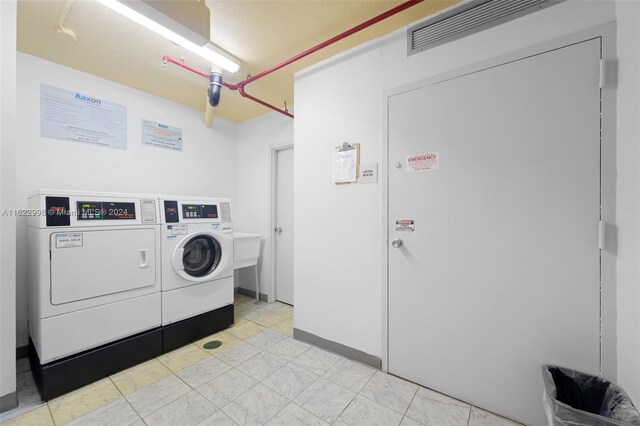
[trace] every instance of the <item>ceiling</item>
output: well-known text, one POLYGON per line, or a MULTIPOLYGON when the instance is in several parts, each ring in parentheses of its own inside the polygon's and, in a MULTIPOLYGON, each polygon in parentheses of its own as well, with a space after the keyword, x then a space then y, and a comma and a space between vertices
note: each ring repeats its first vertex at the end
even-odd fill
MULTIPOLYGON (((183 59, 187 63, 207 72, 209 63, 92 0, 74 0, 64 23, 77 34, 77 41, 55 31, 55 27, 67 0, 18 0, 18 50, 54 62, 82 71, 204 111, 207 80, 174 65, 163 66, 161 57, 166 54, 183 59)), ((242 66, 237 74, 223 73, 224 80, 230 82, 240 81, 249 74, 255 74, 310 47, 398 5, 403 1, 361 0, 348 1, 332 0, 319 1, 299 0, 281 1, 267 0, 209 0, 212 41, 242 61, 242 66)), ((433 14, 458 2, 460 0, 428 0, 247 86, 249 93, 277 106, 283 107, 285 100, 293 113, 293 73, 350 48, 433 14)), ((220 103, 215 114, 237 123, 267 113, 268 109, 225 89, 220 103)), ((180 0, 184 2, 197 2, 205 14, 207 7, 202 0, 180 0)))

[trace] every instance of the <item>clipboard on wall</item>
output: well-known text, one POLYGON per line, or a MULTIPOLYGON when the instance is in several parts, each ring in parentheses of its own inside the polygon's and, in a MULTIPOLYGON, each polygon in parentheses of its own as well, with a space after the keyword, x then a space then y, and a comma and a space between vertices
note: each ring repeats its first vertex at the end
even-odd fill
POLYGON ((333 180, 334 184, 339 185, 343 184, 356 183, 360 172, 360 143, 352 144, 345 142, 340 146, 335 147, 333 155, 333 180))

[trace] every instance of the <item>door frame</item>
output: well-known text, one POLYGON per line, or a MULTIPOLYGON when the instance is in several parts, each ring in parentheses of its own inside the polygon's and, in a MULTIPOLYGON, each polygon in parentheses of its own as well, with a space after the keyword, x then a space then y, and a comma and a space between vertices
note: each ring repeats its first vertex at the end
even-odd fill
MULTIPOLYGON (((381 349, 382 371, 389 372, 389 305, 388 301, 389 285, 389 228, 388 224, 389 192, 389 131, 388 124, 390 97, 499 66, 508 63, 592 39, 601 38, 601 57, 605 64, 616 63, 616 22, 611 22, 569 35, 521 49, 514 52, 411 83, 383 91, 381 112, 383 119, 380 162, 381 202, 381 232, 382 240, 380 256, 382 268, 381 275, 381 308, 382 316, 381 349)), ((606 231, 601 252, 600 270, 601 292, 600 373, 606 379, 617 381, 617 352, 616 259, 616 92, 616 67, 604 66, 610 72, 605 73, 605 83, 601 93, 601 165, 600 169, 601 191, 601 219, 605 224, 606 231)))
POLYGON ((266 234, 267 238, 266 244, 270 247, 270 280, 267 299, 268 303, 276 302, 276 240, 274 230, 276 226, 277 211, 277 157, 278 151, 289 149, 294 149, 294 142, 291 140, 269 145, 269 157, 270 161, 269 170, 270 193, 269 204, 269 221, 268 219, 269 228, 266 234))

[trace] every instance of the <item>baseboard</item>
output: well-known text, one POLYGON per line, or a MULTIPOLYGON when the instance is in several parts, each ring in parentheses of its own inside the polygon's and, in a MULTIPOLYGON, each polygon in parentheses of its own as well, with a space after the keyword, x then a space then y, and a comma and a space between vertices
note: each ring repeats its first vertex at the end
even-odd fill
MULTIPOLYGON (((254 290, 247 289, 240 287, 235 287, 235 293, 243 295, 255 299, 256 295, 256 291, 254 290)), ((260 301, 267 303, 268 299, 268 298, 267 294, 261 293, 260 294, 260 301)))
POLYGON ((12 392, 0 397, 0 413, 11 410, 18 407, 17 391, 12 392))
POLYGON ((381 369, 381 359, 375 356, 351 347, 326 339, 305 331, 295 328, 293 330, 293 335, 294 339, 310 344, 345 357, 353 360, 373 367, 377 369, 381 369))
POLYGON ((25 358, 29 356, 29 346, 27 345, 19 347, 16 348, 16 359, 18 359, 25 358))

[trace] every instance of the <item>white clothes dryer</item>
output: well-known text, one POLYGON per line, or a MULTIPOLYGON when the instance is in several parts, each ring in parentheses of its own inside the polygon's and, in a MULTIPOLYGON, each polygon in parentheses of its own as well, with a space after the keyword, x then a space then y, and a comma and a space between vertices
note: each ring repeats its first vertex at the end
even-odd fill
POLYGON ((46 400, 160 354, 162 349, 161 312, 160 226, 157 196, 128 194, 41 190, 28 198, 29 215, 27 233, 30 352, 32 366, 42 397, 46 400))
POLYGON ((233 240, 230 199, 220 198, 166 196, 160 196, 162 246, 161 250, 163 347, 166 351, 214 333, 233 324, 234 277, 233 270, 233 240))

